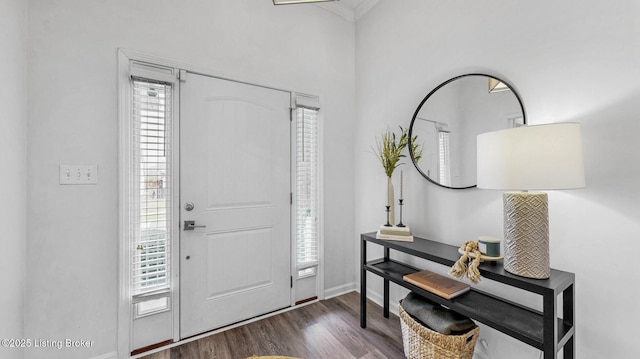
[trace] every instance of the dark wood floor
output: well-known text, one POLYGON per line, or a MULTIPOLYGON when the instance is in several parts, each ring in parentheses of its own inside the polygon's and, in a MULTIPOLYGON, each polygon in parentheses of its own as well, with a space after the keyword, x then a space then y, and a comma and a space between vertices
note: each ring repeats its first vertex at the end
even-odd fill
POLYGON ((361 358, 365 359, 378 358, 404 358, 399 318, 391 313, 388 319, 383 317, 381 307, 369 301, 367 308, 367 329, 362 329, 359 325, 359 293, 352 292, 344 295, 305 306, 252 323, 144 357, 144 359, 176 359, 180 358, 199 359, 228 359, 245 358, 253 355, 264 356, 270 355, 290 356, 308 359, 321 358, 361 358))

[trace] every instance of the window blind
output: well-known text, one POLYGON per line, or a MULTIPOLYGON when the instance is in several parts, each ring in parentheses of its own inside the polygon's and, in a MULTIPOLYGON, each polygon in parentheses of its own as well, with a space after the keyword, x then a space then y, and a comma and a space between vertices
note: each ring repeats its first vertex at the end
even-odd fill
POLYGON ((170 159, 171 149, 170 137, 172 106, 172 85, 145 79, 133 79, 132 84, 133 153, 131 187, 133 188, 130 200, 130 226, 133 249, 132 268, 132 287, 134 295, 147 293, 169 287, 169 262, 171 227, 170 159))
POLYGON ((318 250, 319 244, 319 186, 318 113, 318 108, 301 107, 298 105, 296 112, 296 186, 295 190, 296 202, 295 214, 296 218, 295 228, 296 232, 296 262, 298 270, 317 266, 319 258, 318 250))
POLYGON ((446 131, 439 130, 438 132, 439 142, 439 174, 440 184, 447 186, 450 186, 450 148, 449 137, 450 133, 446 131))

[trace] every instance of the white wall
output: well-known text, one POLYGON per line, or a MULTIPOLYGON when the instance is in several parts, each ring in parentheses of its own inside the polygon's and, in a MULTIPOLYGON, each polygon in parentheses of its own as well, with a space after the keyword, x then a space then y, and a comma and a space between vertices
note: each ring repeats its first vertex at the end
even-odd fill
MULTIPOLYGON (((27 336, 39 338, 94 340, 93 348, 65 351, 64 358, 88 358, 116 351, 118 206, 117 159, 118 150, 116 72, 117 48, 121 47, 208 69, 232 78, 322 95, 324 125, 325 225, 326 289, 355 281, 355 249, 349 241, 354 232, 353 172, 354 64, 354 27, 352 23, 312 5, 274 7, 269 0, 191 0, 185 1, 153 0, 84 0, 34 1, 29 2, 28 80, 29 96, 29 220, 33 224, 28 240, 27 336), (62 164, 98 164, 99 180, 96 186, 58 186, 58 165, 62 164)), ((30 350, 27 358, 47 358, 60 355, 58 350, 30 350)))
MULTIPOLYGON (((24 310, 25 270, 27 227, 26 216, 27 212, 26 171, 27 150, 26 97, 26 37, 27 5, 21 0, 1 0, 0 5, 0 75, 4 83, 0 88, 0 201, 0 260, 0 323, 0 339, 15 338, 24 338, 24 310)), ((0 357, 9 359, 25 357, 21 349, 0 347, 0 357)))
MULTIPOLYGON (((372 231, 383 222, 384 174, 371 150, 374 139, 387 126, 408 125, 419 102, 431 89, 447 79, 465 73, 482 72, 495 74, 513 84, 521 94, 530 124, 576 120, 582 124, 586 166, 587 188, 578 190, 550 192, 551 267, 576 273, 577 358, 636 358, 640 353, 634 337, 640 293, 636 285, 640 224, 640 120, 640 46, 640 2, 610 2, 593 0, 543 1, 488 0, 475 2, 404 0, 382 2, 356 24, 356 84, 357 104, 356 145, 356 232, 372 231)), ((455 191, 442 189, 427 182, 408 164, 405 168, 405 222, 418 235, 457 245, 484 233, 502 237, 502 207, 500 191, 473 190, 455 191)), ((488 339, 494 358, 538 358, 538 351, 483 326, 480 335, 488 339)), ((369 282, 374 298, 381 293, 381 280, 372 277, 369 282)), ((392 302, 405 293, 394 286, 392 302)), ((502 292, 520 299, 521 293, 499 288, 502 292)))

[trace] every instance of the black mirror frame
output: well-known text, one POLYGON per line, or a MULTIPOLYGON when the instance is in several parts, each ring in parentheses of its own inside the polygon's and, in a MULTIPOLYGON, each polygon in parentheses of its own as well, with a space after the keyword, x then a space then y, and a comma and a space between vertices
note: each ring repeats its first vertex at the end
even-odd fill
POLYGON ((524 126, 527 124, 526 113, 523 103, 518 93, 510 83, 496 76, 480 73, 471 73, 469 74, 459 75, 442 83, 435 88, 421 101, 413 115, 408 132, 408 145, 407 145, 412 162, 419 173, 430 182, 438 186, 449 189, 464 189, 475 188, 478 184, 465 187, 452 187, 443 185, 430 178, 420 168, 416 162, 412 149, 413 145, 412 141, 413 135, 413 125, 422 107, 427 100, 442 87, 456 80, 470 76, 483 76, 495 79, 505 84, 512 91, 519 103, 522 113, 524 126))

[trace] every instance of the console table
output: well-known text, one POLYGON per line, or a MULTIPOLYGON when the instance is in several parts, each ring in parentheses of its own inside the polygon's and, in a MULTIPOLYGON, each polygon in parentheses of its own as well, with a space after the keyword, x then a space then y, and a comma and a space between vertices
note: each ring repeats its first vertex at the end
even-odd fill
POLYGON ((360 311, 361 327, 366 329, 366 275, 367 271, 382 277, 384 281, 384 316, 389 318, 389 283, 393 282, 438 303, 543 351, 545 359, 557 358, 557 354, 562 348, 564 359, 571 359, 575 358, 574 293, 575 274, 552 269, 550 279, 531 279, 514 275, 504 270, 501 262, 486 262, 479 265, 483 279, 489 279, 528 291, 542 296, 543 308, 541 312, 473 288, 469 292, 451 300, 447 300, 404 281, 402 276, 421 270, 412 266, 390 258, 390 249, 451 267, 459 258, 458 247, 425 239, 414 237, 414 242, 391 241, 376 239, 376 233, 361 234, 361 284, 360 311), (384 246, 384 256, 380 259, 367 261, 367 242, 384 246), (562 318, 558 318, 558 297, 562 293, 562 318))

